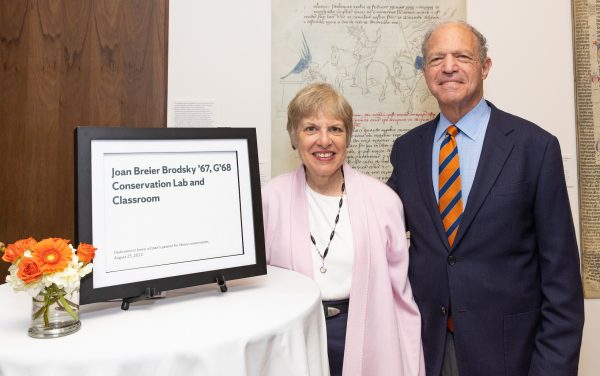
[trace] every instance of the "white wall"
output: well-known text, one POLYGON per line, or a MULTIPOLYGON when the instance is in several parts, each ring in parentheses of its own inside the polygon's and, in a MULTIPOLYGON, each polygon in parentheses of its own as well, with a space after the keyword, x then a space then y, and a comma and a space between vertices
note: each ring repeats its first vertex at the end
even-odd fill
MULTIPOLYGON (((259 153, 262 160, 270 160, 270 0, 242 0, 221 2, 176 0, 170 2, 169 17, 169 54, 168 125, 173 126, 173 101, 194 99, 215 101, 217 105, 217 124, 221 126, 242 127, 257 127, 259 138, 259 153)), ((568 175, 569 191, 575 221, 578 228, 578 205, 577 182, 574 83, 572 49, 571 1, 563 0, 555 1, 539 0, 517 1, 470 0, 467 4, 468 20, 488 38, 493 65, 485 87, 486 97, 499 107, 535 122, 559 137, 568 175)), ((600 332, 600 300, 585 300, 586 320, 579 375, 594 376, 600 372, 600 359, 596 349, 600 332)))
MULTIPOLYGON (((271 12, 269 0, 199 1, 193 0, 175 0, 169 2, 169 28, 168 101, 167 122, 168 126, 175 126, 174 118, 173 103, 183 101, 207 101, 216 103, 216 125, 220 127, 257 127, 259 154, 261 160, 270 160, 270 74, 270 48, 271 12)), ((270 165, 266 165, 263 170, 270 171, 270 165)))

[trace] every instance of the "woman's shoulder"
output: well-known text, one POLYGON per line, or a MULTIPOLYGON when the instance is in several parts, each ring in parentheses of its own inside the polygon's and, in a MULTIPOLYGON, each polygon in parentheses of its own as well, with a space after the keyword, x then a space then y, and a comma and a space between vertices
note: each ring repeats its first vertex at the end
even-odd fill
POLYGON ((368 192, 365 192, 370 195, 374 195, 381 198, 383 200, 396 200, 400 201, 400 199, 396 192, 390 187, 388 185, 377 179, 364 173, 354 170, 355 173, 363 186, 368 192))
POLYGON ((292 185, 296 172, 297 171, 291 171, 279 175, 273 178, 262 187, 262 195, 272 195, 281 194, 289 191, 292 185))
POLYGON ((356 184, 354 197, 365 206, 368 216, 372 215, 377 218, 377 223, 397 223, 403 220, 404 210, 402 202, 400 198, 394 190, 379 180, 363 173, 356 172, 356 184))

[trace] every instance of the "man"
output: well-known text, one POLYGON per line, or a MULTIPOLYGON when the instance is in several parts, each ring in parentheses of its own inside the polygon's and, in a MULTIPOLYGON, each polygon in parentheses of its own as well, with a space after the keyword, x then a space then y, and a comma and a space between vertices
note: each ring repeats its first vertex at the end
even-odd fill
POLYGON ((493 62, 487 57, 486 39, 470 25, 460 22, 445 22, 437 25, 426 34, 423 44, 424 73, 428 87, 438 102, 441 112, 435 119, 416 128, 396 140, 390 157, 394 168, 388 184, 398 192, 404 204, 407 228, 410 232, 410 256, 409 275, 415 299, 422 313, 422 335, 427 375, 495 376, 504 375, 576 376, 584 318, 578 251, 566 187, 559 144, 556 138, 532 123, 502 111, 483 99, 483 83, 493 62))

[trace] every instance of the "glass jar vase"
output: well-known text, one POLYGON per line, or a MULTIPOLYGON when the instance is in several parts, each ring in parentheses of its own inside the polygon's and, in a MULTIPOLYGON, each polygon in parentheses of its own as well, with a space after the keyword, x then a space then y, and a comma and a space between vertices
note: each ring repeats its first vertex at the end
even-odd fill
POLYGON ((35 338, 54 338, 64 336, 78 331, 81 325, 79 318, 79 289, 78 287, 72 291, 68 292, 54 284, 43 289, 37 296, 32 298, 31 324, 28 330, 29 336, 35 338))

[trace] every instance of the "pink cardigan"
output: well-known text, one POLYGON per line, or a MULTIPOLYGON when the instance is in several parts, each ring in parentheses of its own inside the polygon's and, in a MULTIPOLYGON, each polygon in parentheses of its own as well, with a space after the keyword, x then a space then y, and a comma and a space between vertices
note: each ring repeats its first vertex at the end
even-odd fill
MULTIPOLYGON (((425 371, 420 334, 421 326, 420 315, 407 277, 408 255, 402 204, 396 193, 384 184, 373 178, 353 170, 348 164, 344 164, 347 200, 355 251, 343 372, 343 376, 375 376, 379 375, 410 376, 425 375, 425 371)), ((312 278, 313 274, 309 233, 307 200, 305 194, 306 180, 302 166, 294 172, 283 174, 271 180, 263 189, 262 196, 267 260, 269 264, 297 271, 312 278)))

